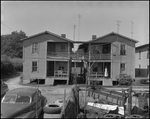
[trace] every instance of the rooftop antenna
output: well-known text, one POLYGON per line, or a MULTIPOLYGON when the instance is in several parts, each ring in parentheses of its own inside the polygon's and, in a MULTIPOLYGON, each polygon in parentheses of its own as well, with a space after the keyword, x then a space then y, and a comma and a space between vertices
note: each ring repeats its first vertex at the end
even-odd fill
POLYGON ((77 18, 78 16, 78 42, 80 38, 80 22, 81 14, 77 13, 78 14, 73 14, 71 15, 75 15, 73 16, 77 18))
POLYGON ((133 40, 133 24, 135 24, 131 21, 132 26, 131 33, 131 37, 133 40))
POLYGON ((117 25, 117 35, 119 33, 119 29, 121 21, 117 21, 116 19, 117 25))
POLYGON ((75 41, 75 31, 76 25, 73 26, 74 28, 73 40, 75 41))

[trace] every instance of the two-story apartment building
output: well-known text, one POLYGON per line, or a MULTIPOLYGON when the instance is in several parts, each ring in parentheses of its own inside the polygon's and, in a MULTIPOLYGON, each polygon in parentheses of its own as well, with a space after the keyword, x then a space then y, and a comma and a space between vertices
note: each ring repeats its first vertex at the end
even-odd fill
POLYGON ((23 83, 29 83, 34 80, 36 79, 40 79, 44 80, 45 84, 49 85, 53 85, 55 80, 65 80, 68 85, 70 75, 71 67, 70 52, 72 52, 73 44, 71 40, 66 38, 65 34, 63 34, 60 36, 56 34, 52 33, 48 31, 46 31, 32 36, 30 36, 24 39, 21 39, 23 43, 23 83))
POLYGON ((102 80, 103 83, 104 81, 109 79, 113 81, 115 81, 118 76, 121 75, 129 75, 135 78, 135 43, 139 42, 137 41, 132 39, 116 33, 113 32, 97 38, 96 35, 94 35, 92 36, 92 40, 89 41, 80 45, 79 48, 84 50, 84 57, 87 62, 89 69, 88 69, 90 73, 88 81, 95 80, 102 80), (106 72, 107 72, 107 76, 106 76, 106 72), (108 79, 104 78, 104 77, 108 77, 106 78, 108 79))
POLYGON ((149 44, 146 44, 136 47, 135 52, 135 77, 149 77, 149 44))

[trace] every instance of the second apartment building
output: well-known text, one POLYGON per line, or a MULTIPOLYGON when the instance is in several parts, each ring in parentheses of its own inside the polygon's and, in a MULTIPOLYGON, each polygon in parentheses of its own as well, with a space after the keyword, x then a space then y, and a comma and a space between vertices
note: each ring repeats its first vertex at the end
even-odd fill
POLYGON ((92 40, 89 41, 80 45, 79 48, 84 50, 84 57, 87 62, 88 65, 90 61, 90 76, 89 80, 106 80, 104 79, 105 75, 105 71, 107 70, 107 78, 108 78, 113 81, 114 80, 120 75, 129 75, 135 78, 135 45, 138 41, 132 39, 116 33, 113 32, 97 38, 95 35, 93 35, 92 40))

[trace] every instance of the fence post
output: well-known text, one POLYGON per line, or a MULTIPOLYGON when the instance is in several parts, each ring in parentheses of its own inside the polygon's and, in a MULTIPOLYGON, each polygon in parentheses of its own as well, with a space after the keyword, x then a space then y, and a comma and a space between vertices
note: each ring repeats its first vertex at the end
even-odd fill
POLYGON ((132 86, 130 86, 129 89, 128 95, 129 93, 128 100, 128 116, 132 115, 131 114, 132 104, 132 86))

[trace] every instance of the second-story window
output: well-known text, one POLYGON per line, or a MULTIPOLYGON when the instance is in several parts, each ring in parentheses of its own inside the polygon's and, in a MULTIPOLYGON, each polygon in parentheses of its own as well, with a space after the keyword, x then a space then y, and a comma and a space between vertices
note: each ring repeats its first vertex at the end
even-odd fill
POLYGON ((139 59, 141 59, 141 50, 139 50, 139 59))
POLYGON ((65 52, 65 44, 61 44, 60 46, 60 50, 61 52, 65 52))
POLYGON ((32 45, 32 53, 38 53, 38 43, 36 42, 35 41, 32 45))
POLYGON ((120 53, 120 55, 126 55, 126 53, 125 44, 121 44, 120 53))

